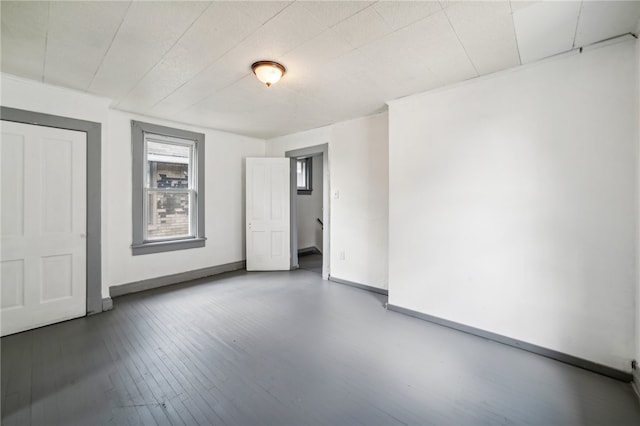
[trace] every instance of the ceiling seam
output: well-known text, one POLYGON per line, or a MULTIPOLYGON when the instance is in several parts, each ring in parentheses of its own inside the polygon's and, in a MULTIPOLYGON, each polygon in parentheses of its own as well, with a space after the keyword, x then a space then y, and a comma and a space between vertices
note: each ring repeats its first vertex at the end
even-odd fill
MULTIPOLYGON (((440 10, 422 17, 412 22, 395 29, 391 25, 377 10, 373 10, 385 23, 391 31, 388 33, 371 40, 353 49, 359 51, 364 47, 374 43, 375 42, 392 34, 394 34, 404 29, 417 24, 441 12, 444 12, 444 9, 439 1, 440 10)), ((380 1, 376 1, 375 3, 365 8, 361 9, 358 13, 370 7, 379 2, 380 1)), ((428 67, 427 67, 434 77, 435 75, 432 70, 428 67)))
MULTIPOLYGON (((228 49, 223 53, 212 61, 197 73, 158 101, 151 105, 150 110, 152 110, 162 102, 186 85, 190 81, 198 77, 210 67, 245 41, 257 31, 283 12, 285 10, 296 2, 292 1, 260 25, 253 31, 240 40, 233 46, 228 49)), ((212 95, 208 95, 184 108, 180 109, 180 112, 190 108, 211 96, 212 95)), ((246 73, 232 83, 220 89, 221 90, 228 87, 246 77, 250 73, 246 73)))
POLYGON ((47 5, 47 29, 45 37, 44 54, 42 70, 42 80, 43 84, 45 82, 46 64, 47 53, 48 45, 48 38, 50 27, 50 11, 51 5, 50 1, 47 5))
POLYGON ((398 32, 404 29, 419 23, 441 12, 444 12, 445 10, 440 3, 438 3, 440 6, 440 10, 438 10, 434 12, 429 14, 409 23, 398 28, 391 33, 394 33, 398 32))
POLYGON ((192 108, 197 105, 209 99, 219 92, 228 88, 234 85, 244 79, 249 75, 247 74, 243 74, 242 76, 238 78, 221 88, 217 90, 212 94, 207 95, 201 98, 195 102, 179 110, 179 112, 185 111, 192 108))
POLYGON ((89 84, 86 89, 90 89, 94 82, 100 70, 103 65, 107 55, 108 55, 112 48, 115 40, 127 16, 132 5, 132 1, 130 1, 117 28, 113 35, 108 47, 105 52, 98 66, 95 71, 89 84))
MULTIPOLYGON (((340 23, 345 21, 358 14, 374 6, 379 1, 375 1, 367 6, 355 12, 354 13, 330 26, 326 26, 326 28, 314 36, 303 42, 293 47, 275 59, 279 59, 285 56, 304 44, 314 40, 329 30, 333 28, 340 23)), ((358 50, 358 47, 352 47, 352 50, 358 50)), ((304 5, 304 1, 296 0, 297 1, 304 5)), ((377 12, 375 9, 374 12, 384 20, 377 12)), ((312 13, 312 12, 305 8, 307 12, 312 13)), ((348 40, 343 40, 345 41, 350 44, 348 40)))
POLYGON ((452 23, 451 22, 446 9, 443 9, 443 11, 451 28, 455 35, 469 61, 474 69, 475 73, 476 71, 476 76, 479 76, 480 74, 477 69, 475 64, 469 55, 468 51, 467 50, 456 31, 452 23))
MULTIPOLYGON (((349 40, 344 40, 352 46, 353 50, 359 50, 363 47, 374 42, 391 34, 395 32, 388 22, 384 18, 374 7, 378 2, 377 1, 364 8, 353 14, 349 17, 339 22, 347 21, 346 20, 368 9, 373 7, 373 11, 391 31, 383 35, 377 37, 365 43, 358 46, 354 46, 349 40)), ((331 28, 336 27, 335 26, 329 27, 331 28)))
MULTIPOLYGON (((387 36, 396 32, 391 25, 378 10, 377 10, 374 6, 373 11, 384 23, 388 30, 390 30, 389 32, 366 43, 358 47, 361 47, 365 45, 387 36)), ((372 4, 370 7, 373 6, 372 4)))
POLYGON ((515 43, 519 61, 519 64, 522 65, 522 61, 519 46, 518 40, 515 23, 514 17, 514 13, 512 5, 512 0, 509 0, 509 5, 511 13, 511 18, 514 34, 515 43))
POLYGON ((580 1, 580 6, 578 10, 578 15, 576 21, 576 25, 574 30, 574 34, 572 44, 572 48, 576 48, 576 41, 578 28, 582 11, 584 3, 583 1, 580 1))
POLYGON ((144 73, 144 74, 132 87, 121 99, 116 102, 116 107, 121 104, 123 100, 127 98, 141 83, 146 77, 154 69, 164 60, 167 55, 180 41, 185 35, 202 16, 213 4, 213 2, 209 2, 209 5, 203 9, 203 10, 188 26, 170 47, 165 51, 160 59, 144 73))
MULTIPOLYGON (((333 28, 337 25, 341 23, 366 10, 370 8, 375 6, 375 4, 379 3, 379 1, 375 1, 361 9, 358 10, 350 15, 328 27, 329 28, 333 28)), ((304 3, 305 2, 301 3, 304 4, 304 3)))

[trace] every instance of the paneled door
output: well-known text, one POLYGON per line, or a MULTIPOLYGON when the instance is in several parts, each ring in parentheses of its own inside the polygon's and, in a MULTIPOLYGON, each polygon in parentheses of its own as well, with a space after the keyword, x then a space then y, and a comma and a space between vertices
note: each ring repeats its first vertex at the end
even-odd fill
POLYGON ((0 274, 1 283, 0 326, 2 336, 86 315, 86 133, 11 122, 1 121, 0 160, 1 197, 0 274))
POLYGON ((290 162, 290 158, 246 158, 246 243, 247 271, 290 270, 290 162))

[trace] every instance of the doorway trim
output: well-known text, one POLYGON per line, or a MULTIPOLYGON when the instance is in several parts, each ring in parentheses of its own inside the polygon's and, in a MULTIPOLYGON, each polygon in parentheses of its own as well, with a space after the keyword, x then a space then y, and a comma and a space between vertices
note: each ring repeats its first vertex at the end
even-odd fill
POLYGON ((101 266, 101 123, 94 122, 0 106, 0 120, 75 131, 80 131, 86 133, 87 143, 87 156, 86 160, 87 178, 87 195, 86 199, 87 205, 87 232, 86 255, 87 262, 86 283, 87 292, 86 307, 86 314, 91 315, 110 309, 110 299, 103 304, 102 295, 101 266))
POLYGON ((285 157, 290 158, 290 221, 291 269, 297 269, 299 266, 298 260, 297 233, 297 187, 296 160, 300 157, 310 157, 322 155, 323 161, 323 239, 322 257, 323 259, 322 272, 322 279, 328 279, 330 271, 330 183, 329 175, 328 143, 287 151, 286 150, 285 157))

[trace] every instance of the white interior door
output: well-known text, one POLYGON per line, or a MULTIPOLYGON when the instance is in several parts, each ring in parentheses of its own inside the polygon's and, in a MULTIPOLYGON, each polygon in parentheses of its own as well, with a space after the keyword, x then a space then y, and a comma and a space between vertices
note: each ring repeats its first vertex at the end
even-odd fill
POLYGON ((0 284, 1 288, 0 312, 1 334, 6 335, 85 315, 86 309, 86 133, 80 132, 2 121, 0 148, 1 182, 0 284))
POLYGON ((246 233, 247 271, 286 270, 290 270, 290 158, 246 158, 246 233))

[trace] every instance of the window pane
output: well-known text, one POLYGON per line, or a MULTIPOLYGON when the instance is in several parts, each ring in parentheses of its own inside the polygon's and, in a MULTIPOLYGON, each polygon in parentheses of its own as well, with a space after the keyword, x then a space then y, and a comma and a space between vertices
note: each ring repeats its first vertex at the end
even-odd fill
POLYGON ((306 178, 306 160, 297 160, 297 187, 300 188, 305 188, 307 187, 306 178))
POLYGON ((149 191, 147 197, 148 197, 147 216, 147 239, 149 240, 193 236, 190 224, 191 222, 190 217, 191 195, 191 191, 177 192, 149 191))
POLYGON ((190 161, 192 157, 190 146, 186 146, 152 141, 147 141, 147 162, 146 166, 147 174, 147 188, 189 188, 190 183, 189 181, 190 161))

